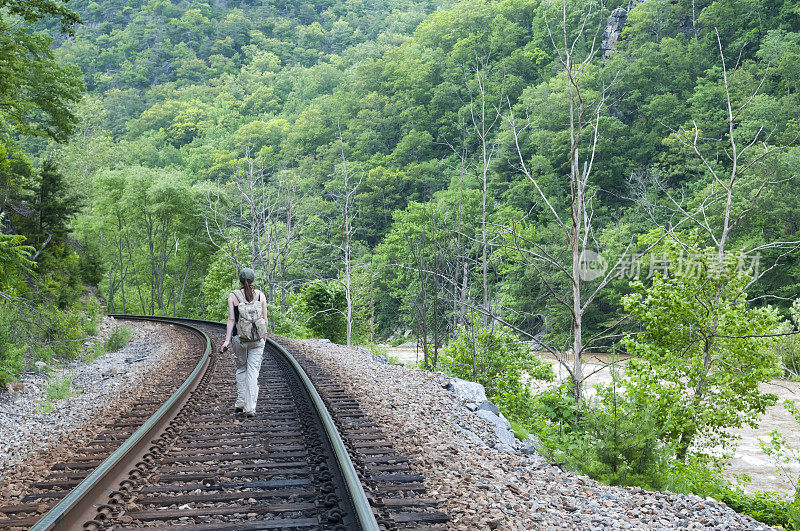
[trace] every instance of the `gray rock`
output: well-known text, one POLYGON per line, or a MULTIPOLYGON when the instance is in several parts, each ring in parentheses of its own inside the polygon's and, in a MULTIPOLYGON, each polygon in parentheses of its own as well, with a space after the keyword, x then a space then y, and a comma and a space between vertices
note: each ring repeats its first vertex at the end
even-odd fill
POLYGON ((607 59, 613 52, 620 37, 628 14, 627 10, 621 7, 613 10, 608 19, 606 27, 602 38, 601 47, 603 50, 603 58, 607 59))
POLYGON ((467 439, 479 446, 486 446, 486 443, 476 434, 470 430, 464 428, 457 424, 453 424, 456 432, 463 434, 467 439))
POLYGON ((540 455, 535 444, 529 440, 527 441, 523 441, 520 445, 520 450, 523 454, 531 456, 536 456, 540 455))
POLYGON ((504 443, 500 442, 495 445, 494 448, 495 449, 499 451, 508 452, 514 452, 515 448, 504 443))
POLYGON ((364 355, 368 356, 372 356, 372 352, 368 349, 364 347, 360 346, 355 346, 357 347, 352 347, 354 350, 364 355))
POLYGON ((515 435, 509 430, 495 425, 495 434, 499 441, 504 444, 510 446, 511 448, 515 448, 517 444, 515 435))
POLYGON ((501 416, 501 414, 497 407, 490 401, 486 400, 476 407, 476 409, 490 411, 496 415, 501 416))
POLYGON ((503 428, 506 430, 510 430, 510 424, 507 419, 502 416, 502 414, 498 415, 490 411, 480 409, 476 411, 476 415, 485 420, 491 424, 495 426, 503 428))
POLYGON ((484 387, 480 384, 463 380, 456 378, 452 378, 447 388, 447 389, 455 394, 467 402, 471 402, 477 404, 481 404, 482 402, 487 400, 484 387))

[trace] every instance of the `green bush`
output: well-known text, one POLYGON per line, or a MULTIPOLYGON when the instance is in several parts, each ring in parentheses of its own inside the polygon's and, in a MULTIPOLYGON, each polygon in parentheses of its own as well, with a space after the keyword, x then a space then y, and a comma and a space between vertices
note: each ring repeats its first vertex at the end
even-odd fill
POLYGON ((268 305, 269 328, 276 334, 287 337, 296 338, 308 338, 313 336, 305 323, 305 316, 303 312, 303 305, 300 295, 292 291, 287 294, 285 312, 281 314, 279 295, 274 303, 268 305))
POLYGON ((84 363, 90 363, 92 362, 101 356, 106 352, 104 346, 104 344, 100 342, 96 342, 93 346, 91 352, 86 353, 83 359, 84 363))
POLYGON ((71 385, 72 383, 71 379, 67 377, 61 377, 63 378, 54 379, 49 382, 46 388, 47 401, 51 401, 64 399, 74 395, 71 385))
POLYGON ((613 385, 596 385, 597 397, 585 403, 583 409, 578 409, 575 405, 569 385, 558 386, 538 394, 534 400, 536 416, 540 420, 533 430, 541 442, 541 452, 553 460, 607 484, 637 486, 653 489, 660 489, 667 456, 658 439, 659 434, 652 410, 620 394, 618 386, 613 385))
POLYGON ((528 382, 528 378, 551 381, 555 377, 551 365, 537 357, 526 343, 522 342, 508 330, 499 326, 492 329, 479 327, 474 320, 458 329, 456 336, 444 349, 439 359, 441 370, 453 376, 466 380, 478 382, 484 386, 488 398, 509 418, 528 428, 528 423, 535 414, 535 406, 528 382))
POLYGON ((121 349, 125 345, 126 345, 131 338, 133 333, 132 329, 124 325, 120 325, 115 328, 107 339, 105 340, 104 347, 107 352, 115 352, 121 349))
POLYGON ((597 465, 589 475, 605 483, 613 485, 641 486, 656 489, 662 486, 663 470, 666 465, 667 456, 659 441, 660 434, 653 406, 640 403, 633 399, 620 394, 618 386, 612 385, 597 385, 597 398, 589 404, 581 419, 581 429, 591 438, 591 462, 597 465))
POLYGON ((79 311, 67 311, 54 307, 49 307, 41 310, 42 325, 41 336, 46 346, 52 351, 52 355, 58 359, 76 359, 79 355, 86 335, 84 327, 86 317, 79 311))
POLYGON ((672 461, 664 475, 664 488, 672 492, 687 494, 691 493, 704 497, 709 497, 721 501, 734 510, 771 526, 779 526, 789 530, 800 531, 800 522, 797 518, 799 506, 798 501, 788 500, 775 493, 767 492, 746 493, 739 487, 733 486, 723 478, 720 470, 709 466, 698 459, 689 459, 686 464, 672 461))
POLYGON ((84 313, 83 327, 85 334, 92 336, 97 335, 99 330, 98 327, 101 320, 101 309, 100 304, 96 297, 92 296, 83 296, 75 307, 84 313))

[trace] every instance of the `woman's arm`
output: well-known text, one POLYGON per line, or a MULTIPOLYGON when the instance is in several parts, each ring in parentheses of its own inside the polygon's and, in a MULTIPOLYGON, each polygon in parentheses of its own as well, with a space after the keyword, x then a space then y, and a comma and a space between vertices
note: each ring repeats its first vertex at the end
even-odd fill
POLYGON ((226 329, 226 336, 221 348, 223 352, 227 349, 230 343, 233 329, 235 325, 235 316, 234 311, 235 303, 237 299, 235 295, 231 293, 228 298, 228 317, 226 329))
POLYGON ((261 295, 261 299, 262 311, 267 329, 268 327, 268 322, 267 311, 266 296, 265 296, 262 291, 261 295))

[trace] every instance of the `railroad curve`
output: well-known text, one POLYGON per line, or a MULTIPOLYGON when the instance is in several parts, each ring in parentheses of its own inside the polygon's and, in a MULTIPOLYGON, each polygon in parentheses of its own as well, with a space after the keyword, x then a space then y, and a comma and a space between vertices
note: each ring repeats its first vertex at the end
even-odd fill
MULTIPOLYGON (((371 425, 354 432, 354 404, 338 393, 331 397, 330 382, 325 388, 328 395, 324 401, 299 363, 280 344, 268 339, 259 380, 262 391, 256 416, 248 419, 233 412, 235 389, 232 357, 214 352, 224 335, 224 325, 208 321, 117 315, 117 319, 144 319, 171 323, 192 331, 202 346, 202 353, 189 376, 161 406, 156 399, 149 404, 159 410, 150 416, 140 412, 138 429, 131 435, 98 434, 97 447, 120 446, 86 476, 95 462, 88 458, 55 466, 52 480, 39 483, 40 492, 26 497, 21 504, 0 508, 10 518, 0 518, 1 528, 62 529, 136 529, 154 527, 200 530, 217 529, 366 529, 435 528, 448 521, 445 514, 433 511, 428 500, 417 496, 425 491, 415 475, 406 474, 408 461, 392 452, 371 425), (347 418, 347 444, 341 438, 324 402, 333 408, 338 423, 347 418), (42 499, 61 499, 43 518, 42 499), (367 476, 371 483, 369 499, 358 476, 367 476), (358 450, 356 467, 351 461, 347 450, 358 450), (369 475, 377 468, 384 476, 369 475), (84 477, 73 490, 66 489, 84 477)), ((130 430, 135 421, 119 428, 130 430)))

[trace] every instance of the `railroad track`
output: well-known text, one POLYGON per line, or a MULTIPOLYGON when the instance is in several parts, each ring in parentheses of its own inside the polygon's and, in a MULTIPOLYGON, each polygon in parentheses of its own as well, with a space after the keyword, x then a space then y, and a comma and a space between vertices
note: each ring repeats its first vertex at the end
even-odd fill
POLYGON ((185 319, 117 316, 121 318, 154 320, 172 323, 185 329, 191 337, 196 362, 186 364, 189 375, 181 384, 167 378, 177 390, 167 399, 155 396, 98 436, 81 454, 68 462, 55 465, 50 474, 16 505, 0 507, 0 529, 139 529, 153 527, 199 530, 216 529, 441 529, 448 519, 425 494, 422 478, 410 471, 407 460, 396 452, 355 403, 309 360, 304 360, 323 396, 285 348, 270 340, 267 344, 259 380, 261 390, 256 417, 248 418, 234 414, 235 385, 232 355, 215 355, 215 348, 224 338, 223 324, 185 319))

